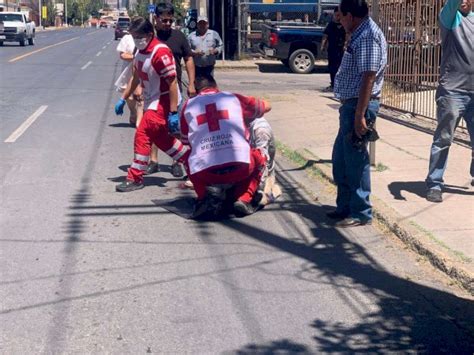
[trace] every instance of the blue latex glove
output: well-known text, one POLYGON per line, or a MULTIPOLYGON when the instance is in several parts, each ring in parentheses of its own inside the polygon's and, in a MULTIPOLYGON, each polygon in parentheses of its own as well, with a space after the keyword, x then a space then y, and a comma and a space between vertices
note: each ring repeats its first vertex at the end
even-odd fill
POLYGON ((169 133, 172 135, 177 135, 180 133, 179 122, 179 115, 176 111, 176 113, 169 113, 168 118, 168 125, 169 133))
POLYGON ((123 109, 126 103, 126 101, 122 98, 116 103, 115 107, 115 111, 116 115, 122 115, 123 113, 123 109))

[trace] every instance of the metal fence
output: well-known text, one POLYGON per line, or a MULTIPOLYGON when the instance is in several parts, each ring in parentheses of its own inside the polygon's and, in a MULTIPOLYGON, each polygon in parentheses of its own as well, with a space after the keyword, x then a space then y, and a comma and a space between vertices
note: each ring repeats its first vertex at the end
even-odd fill
POLYGON ((444 0, 379 0, 378 21, 385 35, 388 46, 388 65, 385 75, 386 82, 383 95, 382 103, 388 107, 431 118, 435 118, 435 92, 439 76, 439 66, 441 54, 440 37, 438 22, 438 17, 444 0))

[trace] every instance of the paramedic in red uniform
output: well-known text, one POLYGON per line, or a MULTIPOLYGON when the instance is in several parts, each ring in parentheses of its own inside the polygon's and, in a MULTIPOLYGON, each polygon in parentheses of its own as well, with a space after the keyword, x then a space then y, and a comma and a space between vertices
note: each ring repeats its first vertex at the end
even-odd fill
POLYGON ((190 150, 187 162, 188 175, 194 186, 197 196, 197 203, 195 208, 194 215, 199 215, 200 207, 204 206, 204 200, 206 196, 206 186, 216 184, 234 184, 235 197, 234 210, 238 215, 248 215, 254 212, 251 202, 259 185, 262 173, 265 167, 266 159, 260 150, 252 147, 249 142, 250 137, 247 124, 272 109, 266 100, 220 91, 213 77, 209 75, 204 75, 196 78, 195 85, 198 95, 188 100, 184 106, 180 116, 181 134, 181 139, 184 144, 189 144, 190 150))
POLYGON ((147 168, 150 158, 151 144, 153 143, 173 159, 179 161, 183 159, 186 149, 180 141, 170 135, 166 120, 174 117, 178 119, 177 109, 178 101, 178 90, 176 69, 173 55, 170 49, 154 37, 154 30, 152 24, 146 19, 139 17, 133 20, 129 30, 133 37, 138 51, 135 56, 133 64, 133 76, 132 81, 115 107, 116 114, 121 114, 126 100, 140 83, 143 87, 144 103, 144 115, 135 135, 134 150, 135 156, 132 164, 128 171, 127 179, 116 187, 117 192, 128 192, 143 188, 143 175, 147 168))

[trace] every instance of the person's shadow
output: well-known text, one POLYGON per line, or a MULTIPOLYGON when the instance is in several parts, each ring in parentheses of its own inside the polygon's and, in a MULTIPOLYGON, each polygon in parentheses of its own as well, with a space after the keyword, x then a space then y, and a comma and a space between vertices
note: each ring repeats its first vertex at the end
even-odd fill
MULTIPOLYGON (((403 196, 402 191, 406 191, 414 194, 422 198, 425 198, 427 189, 424 181, 396 181, 389 184, 388 188, 390 192, 396 200, 406 200, 406 197, 403 196)), ((447 193, 463 195, 474 195, 474 190, 469 190, 469 187, 463 186, 445 185, 443 189, 443 193, 447 193)))

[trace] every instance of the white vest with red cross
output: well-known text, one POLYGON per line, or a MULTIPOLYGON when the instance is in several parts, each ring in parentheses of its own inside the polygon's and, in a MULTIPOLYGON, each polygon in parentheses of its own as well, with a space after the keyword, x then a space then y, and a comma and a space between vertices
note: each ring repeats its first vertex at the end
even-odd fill
MULTIPOLYGON (((161 78, 152 65, 152 59, 159 48, 167 48, 167 46, 163 44, 157 44, 153 49, 151 53, 143 53, 137 52, 134 58, 134 65, 140 79, 141 84, 143 88, 144 104, 144 110, 157 110, 158 104, 161 96, 169 93, 169 90, 162 92, 161 82, 161 78)), ((174 59, 169 58, 170 61, 174 59)), ((164 60, 166 60, 166 56, 164 60)))
POLYGON ((203 94, 189 100, 185 108, 184 117, 189 127, 188 138, 191 149, 189 160, 190 173, 193 174, 209 168, 229 163, 250 163, 250 145, 247 139, 248 135, 247 129, 243 117, 242 107, 239 100, 235 95, 225 92, 203 94))

